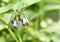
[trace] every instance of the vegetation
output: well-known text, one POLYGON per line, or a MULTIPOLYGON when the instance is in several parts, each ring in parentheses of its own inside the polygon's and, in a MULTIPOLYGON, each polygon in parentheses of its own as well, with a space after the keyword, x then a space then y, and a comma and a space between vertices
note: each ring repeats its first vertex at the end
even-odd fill
POLYGON ((60 42, 60 0, 0 0, 0 42, 60 42))

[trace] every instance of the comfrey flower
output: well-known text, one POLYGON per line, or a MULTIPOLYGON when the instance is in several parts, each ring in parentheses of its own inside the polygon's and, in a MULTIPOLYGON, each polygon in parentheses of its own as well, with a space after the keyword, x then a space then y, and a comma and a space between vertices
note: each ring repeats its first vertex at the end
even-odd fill
POLYGON ((28 24, 29 22, 27 18, 23 18, 22 21, 24 27, 28 26, 28 24))
POLYGON ((12 21, 12 26, 16 28, 18 28, 18 25, 16 21, 12 21))
POLYGON ((26 12, 21 13, 21 16, 20 17, 22 21, 22 23, 25 28, 28 27, 29 23, 28 18, 28 16, 26 12))

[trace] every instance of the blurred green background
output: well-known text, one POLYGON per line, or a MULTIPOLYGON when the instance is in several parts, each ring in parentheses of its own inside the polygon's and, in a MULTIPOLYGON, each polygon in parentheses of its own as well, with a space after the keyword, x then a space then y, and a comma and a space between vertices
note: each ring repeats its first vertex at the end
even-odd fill
POLYGON ((60 0, 0 0, 0 42, 60 42, 60 0), (25 13, 28 17, 29 23, 28 27, 24 28, 24 27, 21 21, 21 12, 23 16, 24 14, 22 13, 25 13), (18 29, 14 28, 11 24, 11 21, 14 19, 16 19, 18 23, 18 29), (17 19, 15 18, 17 15, 18 18, 17 19))

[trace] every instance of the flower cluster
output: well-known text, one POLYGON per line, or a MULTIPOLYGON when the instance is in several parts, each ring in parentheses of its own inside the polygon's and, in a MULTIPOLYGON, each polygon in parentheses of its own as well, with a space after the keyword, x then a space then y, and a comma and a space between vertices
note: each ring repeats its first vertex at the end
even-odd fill
MULTIPOLYGON (((22 23, 24 27, 27 27, 29 23, 28 19, 23 17, 22 19, 22 23)), ((18 28, 18 24, 15 19, 13 22, 12 20, 12 26, 16 28, 18 28)))
POLYGON ((14 21, 12 22, 12 26, 16 28, 18 28, 18 24, 20 18, 24 27, 27 27, 29 23, 27 16, 28 18, 28 16, 24 10, 23 12, 23 8, 21 11, 19 10, 20 11, 16 10, 15 13, 16 15, 14 21), (18 17, 18 18, 17 19, 17 17, 18 17))

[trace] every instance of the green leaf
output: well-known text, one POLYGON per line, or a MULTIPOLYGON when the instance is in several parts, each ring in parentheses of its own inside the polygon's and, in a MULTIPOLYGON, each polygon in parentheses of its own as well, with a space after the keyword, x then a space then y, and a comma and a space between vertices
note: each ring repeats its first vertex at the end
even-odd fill
POLYGON ((48 11, 49 10, 53 10, 60 9, 60 5, 58 4, 47 4, 49 5, 45 5, 43 8, 43 10, 48 11))
POLYGON ((6 24, 9 24, 11 20, 13 14, 9 13, 4 13, 6 14, 1 14, 0 17, 0 22, 1 20, 0 25, 0 30, 5 29, 3 28, 8 28, 8 25, 6 24))
POLYGON ((0 20, 0 30, 5 29, 3 28, 8 28, 8 26, 2 22, 0 20))
POLYGON ((14 9, 12 10, 15 10, 19 8, 20 9, 30 6, 41 1, 42 0, 23 0, 19 2, 18 2, 15 4, 14 4, 12 8, 14 9))
POLYGON ((9 13, 8 13, 4 14, 4 15, 2 19, 6 24, 10 24, 9 23, 11 20, 13 14, 9 13))
POLYGON ((4 13, 0 19, 6 23, 6 24, 10 24, 9 23, 11 20, 11 18, 13 14, 9 13, 5 13, 5 15, 4 13))
POLYGON ((9 6, 5 7, 0 7, 0 14, 5 12, 11 9, 11 7, 9 6))
POLYGON ((56 4, 60 4, 60 0, 45 0, 46 2, 51 4, 52 3, 56 4))
POLYGON ((27 7, 29 8, 25 10, 25 14, 27 14, 30 21, 31 20, 32 20, 38 17, 39 15, 40 17, 40 14, 39 9, 40 9, 38 5, 36 4, 33 5, 29 7, 27 7))
POLYGON ((9 3, 11 1, 9 0, 1 0, 4 2, 9 3))
POLYGON ((40 15, 39 12, 36 12, 32 10, 28 10, 27 9, 26 14, 28 14, 28 16, 29 20, 33 20, 34 19, 40 15))

